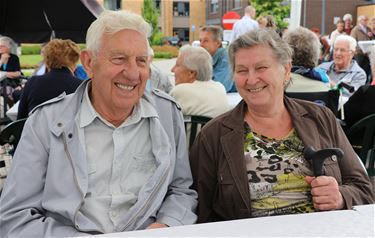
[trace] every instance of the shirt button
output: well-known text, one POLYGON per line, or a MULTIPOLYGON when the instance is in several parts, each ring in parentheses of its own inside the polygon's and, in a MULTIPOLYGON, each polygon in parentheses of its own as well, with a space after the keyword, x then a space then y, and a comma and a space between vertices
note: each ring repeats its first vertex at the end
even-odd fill
POLYGON ((117 217, 118 214, 117 211, 112 211, 111 214, 112 217, 117 217))

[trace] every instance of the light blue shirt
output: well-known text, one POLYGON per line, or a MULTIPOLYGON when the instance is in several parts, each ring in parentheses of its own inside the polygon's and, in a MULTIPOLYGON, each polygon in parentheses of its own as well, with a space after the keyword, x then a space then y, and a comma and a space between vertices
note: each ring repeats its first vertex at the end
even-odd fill
POLYGON ((227 50, 223 48, 218 48, 213 57, 213 80, 219 82, 223 84, 226 90, 226 92, 235 92, 237 91, 235 87, 234 82, 232 78, 232 73, 229 61, 229 58, 227 50))
POLYGON ((139 103, 135 106, 132 114, 117 128, 100 116, 95 110, 90 100, 88 93, 91 81, 86 88, 79 115, 79 127, 81 128, 80 141, 85 147, 87 157, 88 173, 89 178, 88 185, 88 190, 83 205, 80 210, 86 216, 96 223, 102 232, 106 233, 113 232, 119 232, 115 228, 121 220, 121 215, 125 214, 136 202, 138 198, 139 191, 156 169, 156 161, 153 155, 152 150, 150 134, 150 125, 148 117, 158 116, 153 107, 145 100, 141 98, 139 103))

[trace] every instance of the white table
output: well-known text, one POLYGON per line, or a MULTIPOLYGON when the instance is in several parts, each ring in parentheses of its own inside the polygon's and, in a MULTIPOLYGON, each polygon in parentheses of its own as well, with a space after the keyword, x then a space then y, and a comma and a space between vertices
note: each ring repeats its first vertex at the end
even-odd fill
POLYGON ((372 41, 358 41, 358 45, 364 53, 370 53, 371 49, 371 48, 375 46, 375 40, 370 40, 372 41))
POLYGON ((308 236, 319 237, 375 237, 375 216, 374 212, 375 208, 375 204, 369 205, 357 206, 352 210, 348 210, 324 212, 319 212, 307 214, 289 215, 267 217, 237 220, 221 222, 191 225, 174 227, 159 229, 135 231, 100 235, 96 237, 177 237, 181 236, 188 237, 193 237, 197 236, 202 237, 233 237, 237 236, 248 237, 275 237, 304 237, 308 236))
POLYGON ((234 108, 242 99, 243 98, 239 95, 240 94, 236 92, 234 93, 227 93, 227 98, 230 109, 234 108))

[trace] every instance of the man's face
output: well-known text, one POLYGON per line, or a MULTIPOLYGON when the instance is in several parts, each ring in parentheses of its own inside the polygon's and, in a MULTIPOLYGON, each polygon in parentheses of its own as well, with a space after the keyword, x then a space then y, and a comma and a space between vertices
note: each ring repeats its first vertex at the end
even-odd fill
POLYGON ((212 57, 216 52, 219 47, 220 47, 221 43, 213 39, 212 33, 208 31, 201 31, 199 35, 200 45, 202 47, 206 49, 210 54, 212 57))
POLYGON ((367 26, 368 22, 368 17, 364 17, 360 19, 360 24, 363 26, 367 26))
POLYGON ((335 42, 334 49, 333 59, 335 64, 338 69, 346 69, 349 65, 354 55, 354 52, 350 50, 349 46, 349 42, 343 41, 337 41, 339 42, 335 42))
POLYGON ((97 112, 107 120, 111 122, 111 118, 117 118, 124 117, 124 121, 130 115, 135 105, 140 99, 144 92, 145 86, 149 76, 149 59, 147 53, 147 40, 142 34, 134 30, 126 29, 118 32, 112 35, 104 35, 101 40, 101 46, 97 55, 95 56, 90 52, 86 51, 82 53, 81 60, 92 79, 92 85, 90 97, 93 105, 97 112))

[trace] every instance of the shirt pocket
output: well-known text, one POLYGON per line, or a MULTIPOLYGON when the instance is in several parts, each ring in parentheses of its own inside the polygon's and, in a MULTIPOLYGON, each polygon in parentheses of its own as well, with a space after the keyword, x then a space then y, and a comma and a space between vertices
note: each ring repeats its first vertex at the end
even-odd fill
POLYGON ((135 154, 131 156, 130 161, 129 170, 123 173, 122 180, 122 190, 128 192, 138 195, 139 191, 142 187, 149 179, 153 174, 156 168, 156 161, 153 154, 135 154))

